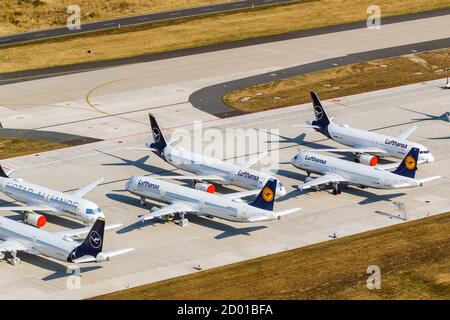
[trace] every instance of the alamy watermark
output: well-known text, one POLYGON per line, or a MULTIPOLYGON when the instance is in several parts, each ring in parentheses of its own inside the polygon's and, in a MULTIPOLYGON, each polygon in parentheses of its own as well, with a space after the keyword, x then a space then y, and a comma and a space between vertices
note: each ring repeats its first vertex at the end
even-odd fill
POLYGON ((377 5, 369 5, 367 8, 367 13, 369 16, 366 23, 368 29, 375 30, 381 29, 381 8, 377 5))
MULTIPOLYGON (((272 137, 279 137, 279 129, 273 129, 263 130, 252 128, 226 128, 224 131, 216 128, 209 128, 205 129, 201 121, 194 122, 192 132, 184 128, 178 128, 172 131, 169 143, 186 151, 182 158, 189 158, 193 153, 203 156, 203 163, 213 162, 217 159, 233 162, 239 165, 243 165, 255 157, 259 157, 258 164, 259 169, 267 172, 279 169, 279 144, 278 140, 272 137)), ((153 132, 155 141, 155 132, 153 132)), ((177 158, 172 160, 176 162, 177 158)))
POLYGON ((370 275, 366 281, 367 289, 372 290, 377 289, 377 290, 381 289, 381 271, 379 266, 377 265, 369 265, 366 271, 368 275, 369 273, 370 275))
POLYGON ((67 8, 67 12, 68 16, 66 25, 69 30, 80 30, 81 28, 81 8, 77 5, 69 5, 67 8))

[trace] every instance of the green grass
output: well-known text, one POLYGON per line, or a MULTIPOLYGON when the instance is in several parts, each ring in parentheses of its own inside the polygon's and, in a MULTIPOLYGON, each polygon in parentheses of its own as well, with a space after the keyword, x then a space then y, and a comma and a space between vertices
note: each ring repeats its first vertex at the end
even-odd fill
MULTIPOLYGON (((217 14, 199 17, 132 27, 116 28, 111 30, 49 40, 2 47, 0 51, 0 72, 9 72, 115 59, 176 50, 202 46, 290 32, 366 20, 367 16, 366 10, 371 0, 303 0, 292 4, 272 6, 264 8, 240 10, 236 12, 217 14), (87 49, 91 49, 94 53, 88 54, 87 49)), ((445 8, 450 7, 448 0, 406 0, 388 1, 379 2, 384 17, 445 8)))
POLYGON ((322 99, 327 99, 356 94, 437 79, 445 77, 445 71, 450 65, 450 48, 445 49, 385 59, 353 64, 324 70, 284 79, 261 84, 227 93, 223 98, 224 103, 236 109, 248 112, 254 112, 296 105, 310 102, 310 90, 317 91, 322 99))
POLYGON ((68 146, 61 143, 47 141, 26 139, 14 138, 0 138, 0 159, 11 158, 25 155, 38 153, 53 150, 60 149, 68 146))
POLYGON ((105 295, 93 299, 287 299, 450 299, 450 213, 443 214, 337 239, 292 250, 167 280, 105 295), (381 270, 381 290, 368 290, 366 284, 368 276, 366 270, 369 265, 378 265, 381 270))

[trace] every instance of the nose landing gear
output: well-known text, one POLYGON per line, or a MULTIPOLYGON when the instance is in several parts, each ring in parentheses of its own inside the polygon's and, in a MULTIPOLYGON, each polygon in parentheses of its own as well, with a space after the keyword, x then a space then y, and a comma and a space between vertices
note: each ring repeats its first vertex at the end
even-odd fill
POLYGON ((334 183, 333 186, 333 194, 336 195, 341 194, 342 190, 342 186, 338 183, 334 183))

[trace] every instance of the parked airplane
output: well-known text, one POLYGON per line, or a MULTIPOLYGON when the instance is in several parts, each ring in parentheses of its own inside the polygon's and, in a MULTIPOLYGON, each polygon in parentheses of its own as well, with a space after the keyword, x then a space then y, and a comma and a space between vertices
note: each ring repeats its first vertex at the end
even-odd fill
MULTIPOLYGON (((253 158, 243 166, 233 164, 199 154, 193 153, 184 149, 171 146, 170 142, 167 143, 153 115, 149 114, 154 143, 146 144, 146 148, 131 148, 141 150, 149 150, 153 152, 165 161, 178 168, 195 174, 195 176, 162 176, 157 178, 188 180, 193 180, 195 189, 206 191, 210 193, 215 193, 215 186, 205 181, 212 181, 224 185, 234 185, 246 189, 261 189, 269 179, 275 179, 275 177, 259 171, 252 170, 249 168, 258 161, 260 157, 253 158)), ((282 183, 278 180, 277 185, 277 196, 282 196, 287 193, 282 183)))
POLYGON ((216 217, 232 221, 241 222, 252 222, 279 219, 284 215, 300 210, 299 208, 290 209, 279 211, 273 211, 274 202, 276 193, 277 180, 269 179, 261 190, 253 190, 222 195, 213 194, 171 183, 158 179, 147 177, 133 177, 126 183, 126 189, 130 192, 140 197, 142 202, 147 198, 169 204, 168 206, 161 208, 153 207, 148 215, 140 217, 141 221, 157 218, 164 218, 167 220, 172 220, 175 214, 180 214, 180 225, 184 226, 189 222, 185 218, 185 213, 190 213, 212 217, 216 217), (242 197, 258 194, 255 200, 250 203, 242 202, 242 197))
POLYGON ((335 149, 331 148, 325 149, 317 149, 314 151, 350 152, 354 154, 356 158, 356 162, 360 162, 367 165, 373 166, 377 165, 378 161, 377 157, 386 157, 386 156, 403 159, 413 147, 419 149, 419 163, 428 162, 433 162, 434 158, 429 149, 420 144, 406 140, 409 135, 417 128, 415 125, 403 131, 395 137, 385 135, 360 129, 352 128, 345 124, 339 124, 335 123, 327 115, 316 93, 311 91, 312 100, 315 116, 315 121, 307 121, 307 126, 312 128, 335 141, 353 148, 347 149, 335 149))
POLYGON ((95 203, 81 198, 104 180, 101 176, 94 181, 76 190, 65 193, 53 190, 27 182, 22 179, 9 177, 0 165, 0 191, 15 200, 27 204, 24 206, 16 206, 0 207, 0 211, 17 211, 24 212, 25 216, 25 222, 34 226, 43 227, 46 223, 46 217, 34 211, 41 211, 49 214, 58 216, 65 215, 76 219, 82 221, 86 224, 92 224, 99 218, 105 218, 102 211, 95 203))
POLYGON ((419 179, 415 179, 415 173, 417 169, 417 165, 419 149, 413 147, 394 171, 386 170, 394 164, 373 167, 327 156, 317 154, 303 150, 294 156, 291 162, 294 166, 307 172, 308 176, 303 185, 298 187, 302 190, 310 188, 318 189, 322 185, 332 184, 334 194, 340 194, 342 190, 342 185, 355 185, 361 187, 369 187, 381 189, 407 188, 420 186, 424 183, 440 178, 440 176, 436 176, 419 179), (314 173, 323 175, 317 178, 309 177, 310 173, 314 173))
MULTIPOLYGON (((99 217, 91 229, 86 228, 52 233, 32 227, 23 223, 2 217, 0 217, 0 260, 5 259, 7 252, 12 256, 7 260, 14 266, 20 264, 21 260, 17 256, 17 252, 20 251, 35 255, 41 255, 62 261, 72 263, 100 262, 109 261, 112 257, 135 250, 133 248, 121 249, 109 252, 102 252, 105 226, 105 220, 99 217), (83 242, 78 242, 72 238, 88 234, 83 242)), ((116 225, 105 228, 110 229, 120 227, 120 225, 116 225)))

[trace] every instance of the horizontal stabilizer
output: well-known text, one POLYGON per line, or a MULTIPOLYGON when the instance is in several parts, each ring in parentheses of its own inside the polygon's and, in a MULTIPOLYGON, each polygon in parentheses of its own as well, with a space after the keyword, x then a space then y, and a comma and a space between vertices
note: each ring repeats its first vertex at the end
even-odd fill
MULTIPOLYGON (((91 229, 91 227, 85 227, 87 228, 83 228, 68 230, 61 231, 59 232, 55 232, 54 234, 64 237, 70 237, 68 238, 75 237, 80 237, 87 234, 91 229)), ((123 224, 111 224, 105 226, 105 230, 110 230, 117 229, 123 226, 123 224)))
POLYGON ((419 179, 416 180, 418 180, 420 184, 431 182, 431 181, 436 180, 441 178, 441 176, 432 176, 428 177, 419 179))
POLYGON ((152 152, 159 151, 155 148, 141 147, 140 147, 130 147, 126 149, 131 150, 137 150, 152 151, 152 152))
POLYGON ((77 264, 82 263, 96 262, 100 262, 109 261, 112 257, 124 254, 136 250, 133 248, 127 248, 123 249, 118 249, 113 251, 107 252, 101 252, 95 257, 88 255, 83 256, 79 258, 72 260, 72 262, 77 264))

